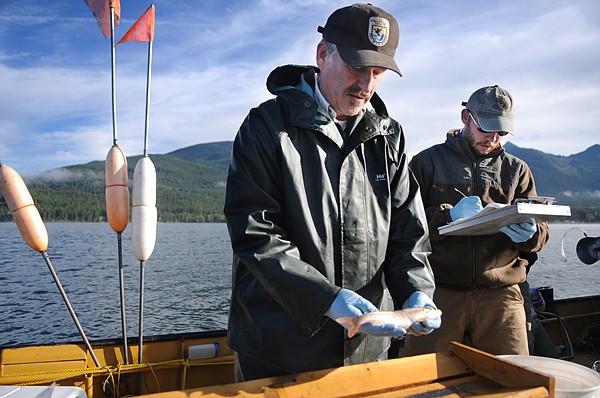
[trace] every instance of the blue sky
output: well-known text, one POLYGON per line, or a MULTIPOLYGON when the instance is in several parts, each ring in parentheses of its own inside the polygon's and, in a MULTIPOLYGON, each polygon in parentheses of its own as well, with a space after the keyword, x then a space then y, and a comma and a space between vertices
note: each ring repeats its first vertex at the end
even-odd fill
MULTIPOLYGON (((444 140, 446 131, 460 126, 460 104, 478 87, 499 83, 515 97, 517 136, 505 138, 517 145, 559 155, 571 155, 599 142, 600 118, 600 3, 596 0, 543 0, 491 2, 456 0, 385 0, 372 2, 395 15, 400 26, 400 42, 395 58, 405 77, 387 73, 378 91, 392 116, 404 126, 410 155, 444 140)), ((156 5, 156 24, 153 51, 149 137, 149 154, 165 153, 199 143, 231 140, 250 108, 271 97, 264 85, 267 74, 282 64, 314 64, 316 43, 321 39, 316 30, 334 9, 351 3, 334 0, 226 1, 157 0, 153 3, 136 0, 121 0, 121 23, 114 32, 117 42, 151 3, 156 5)), ((0 4, 0 159, 24 176, 55 168, 104 159, 112 143, 110 67, 110 39, 104 38, 84 0, 3 0, 0 4)), ((116 48, 117 141, 128 156, 142 154, 144 133, 147 55, 147 43, 125 43, 116 48)))

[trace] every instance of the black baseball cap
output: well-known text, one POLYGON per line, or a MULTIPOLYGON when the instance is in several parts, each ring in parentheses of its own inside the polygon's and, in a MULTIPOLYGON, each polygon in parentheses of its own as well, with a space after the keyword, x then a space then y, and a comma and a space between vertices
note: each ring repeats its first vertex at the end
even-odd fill
POLYGON ((323 38, 328 42, 335 44, 343 61, 352 67, 378 67, 392 70, 402 76, 400 71, 394 59, 395 51, 399 41, 399 28, 396 20, 391 14, 368 3, 366 4, 356 4, 338 9, 330 15, 324 27, 320 26, 316 30, 323 34, 323 38))

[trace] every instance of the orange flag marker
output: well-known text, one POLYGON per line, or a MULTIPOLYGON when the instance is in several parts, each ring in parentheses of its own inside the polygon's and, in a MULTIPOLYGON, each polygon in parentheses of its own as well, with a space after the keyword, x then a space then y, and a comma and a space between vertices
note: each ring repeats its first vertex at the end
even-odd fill
POLYGON ((120 19, 120 0, 84 0, 93 13, 102 32, 106 39, 111 34, 110 18, 111 8, 114 9, 114 27, 118 26, 120 19))
POLYGON ((134 24, 121 39, 117 44, 116 47, 123 42, 130 41, 145 42, 149 42, 153 41, 154 37, 155 13, 155 8, 152 4, 138 19, 134 24))

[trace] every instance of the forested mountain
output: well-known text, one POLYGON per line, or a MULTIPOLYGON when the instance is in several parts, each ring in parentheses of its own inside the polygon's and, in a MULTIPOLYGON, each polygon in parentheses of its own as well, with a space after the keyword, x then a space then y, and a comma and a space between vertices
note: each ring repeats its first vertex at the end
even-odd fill
POLYGON ((520 148, 508 142, 505 147, 508 152, 526 161, 532 170, 536 183, 538 194, 545 196, 555 196, 560 203, 580 205, 584 204, 600 206, 600 145, 596 144, 590 147, 583 152, 568 156, 560 156, 548 154, 537 150, 520 148))
MULTIPOLYGON (((160 222, 211 222, 224 221, 223 212, 224 192, 228 161, 231 149, 231 141, 197 145, 162 155, 150 154, 150 158, 155 165, 157 177, 157 198, 158 218, 160 222)), ((45 221, 105 221, 105 180, 104 161, 94 161, 89 163, 50 170, 34 177, 27 178, 26 183, 42 216, 45 221)), ((131 189, 134 168, 140 156, 128 157, 129 184, 131 189)), ((6 221, 12 219, 2 198, 0 198, 0 220, 6 221)))
MULTIPOLYGON (((232 145, 231 141, 197 144, 162 155, 154 154, 149 155, 157 170, 157 203, 159 222, 223 222, 223 206, 227 168, 232 145)), ((536 181, 538 195, 557 197, 557 203, 571 205, 574 221, 600 222, 600 145, 595 145, 580 153, 568 156, 551 155, 537 150, 520 148, 508 142, 505 146, 507 151, 523 159, 530 165, 536 181)), ((25 180, 27 185, 42 216, 45 221, 105 221, 105 192, 104 161, 94 161, 90 163, 51 170, 25 180)), ((4 201, 0 196, 0 221, 10 221, 11 217, 4 201)), ((131 187, 133 170, 140 156, 128 157, 129 181, 131 187)))

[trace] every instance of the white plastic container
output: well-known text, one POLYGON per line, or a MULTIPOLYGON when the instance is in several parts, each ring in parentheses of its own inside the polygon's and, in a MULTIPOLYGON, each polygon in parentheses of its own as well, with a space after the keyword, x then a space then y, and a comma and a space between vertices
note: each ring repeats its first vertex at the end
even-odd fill
POLYGON ((213 358, 217 356, 219 352, 219 343, 213 343, 211 344, 206 344, 191 346, 188 349, 188 358, 191 360, 196 360, 213 358))
POLYGON ((87 395, 84 390, 78 387, 62 386, 0 386, 0 398, 37 398, 39 397, 43 398, 47 397, 56 398, 87 398, 87 395))
POLYGON ((551 358, 535 356, 513 355, 500 355, 499 357, 520 365, 525 366, 555 378, 555 398, 600 398, 600 374, 591 369, 581 365, 563 360, 551 358))

